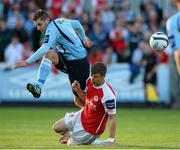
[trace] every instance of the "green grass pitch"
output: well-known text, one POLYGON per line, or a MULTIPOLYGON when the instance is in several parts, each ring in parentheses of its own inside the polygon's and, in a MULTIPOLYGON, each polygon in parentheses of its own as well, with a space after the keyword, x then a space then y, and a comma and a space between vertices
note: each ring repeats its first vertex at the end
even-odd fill
MULTIPOLYGON (((93 146, 88 145, 78 146, 69 146, 58 143, 58 135, 52 131, 51 126, 60 118, 64 116, 65 112, 69 111, 70 112, 78 109, 72 108, 13 108, 0 108, 0 149, 73 149, 104 149, 108 148, 119 149, 180 149, 180 110, 156 109, 117 109, 117 125, 116 140, 117 144, 111 147, 93 146)), ((107 129, 100 139, 106 139, 108 134, 107 129)))

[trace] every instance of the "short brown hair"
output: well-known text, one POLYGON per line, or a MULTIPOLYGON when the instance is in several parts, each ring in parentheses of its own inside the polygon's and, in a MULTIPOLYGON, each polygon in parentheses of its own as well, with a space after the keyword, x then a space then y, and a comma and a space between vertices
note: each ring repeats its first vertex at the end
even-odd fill
POLYGON ((51 18, 49 14, 47 14, 49 13, 43 10, 40 9, 36 11, 32 17, 32 20, 35 21, 39 19, 42 20, 44 20, 48 18, 51 20, 51 18))
POLYGON ((100 62, 97 62, 97 63, 91 66, 91 75, 98 73, 102 76, 105 76, 107 71, 107 68, 105 64, 100 62))

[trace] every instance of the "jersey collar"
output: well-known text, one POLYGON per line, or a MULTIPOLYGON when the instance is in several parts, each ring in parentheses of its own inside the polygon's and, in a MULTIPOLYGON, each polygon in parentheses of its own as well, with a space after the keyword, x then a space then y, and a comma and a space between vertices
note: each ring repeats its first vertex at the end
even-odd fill
POLYGON ((103 88, 106 84, 106 80, 101 86, 97 86, 99 87, 93 85, 94 88, 97 89, 103 88))

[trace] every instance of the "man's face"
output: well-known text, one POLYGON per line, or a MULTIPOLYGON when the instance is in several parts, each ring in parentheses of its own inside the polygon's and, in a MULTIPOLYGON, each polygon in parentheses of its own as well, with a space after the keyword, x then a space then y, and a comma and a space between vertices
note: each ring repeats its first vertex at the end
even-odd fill
POLYGON ((91 75, 91 80, 93 84, 93 85, 97 87, 102 85, 104 82, 104 76, 100 76, 102 75, 98 73, 94 74, 91 75))
POLYGON ((44 33, 46 29, 49 22, 49 20, 45 19, 47 20, 36 19, 38 20, 34 21, 35 24, 37 28, 37 30, 42 31, 40 32, 44 33))

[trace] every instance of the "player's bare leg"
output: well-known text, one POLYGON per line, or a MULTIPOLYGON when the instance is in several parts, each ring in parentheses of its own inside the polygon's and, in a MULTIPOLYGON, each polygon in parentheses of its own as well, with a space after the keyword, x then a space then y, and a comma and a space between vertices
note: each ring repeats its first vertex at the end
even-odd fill
POLYGON ((39 67, 37 79, 37 83, 36 84, 28 83, 27 86, 27 90, 32 93, 32 94, 35 98, 39 98, 41 94, 41 89, 42 91, 45 82, 48 76, 52 69, 52 64, 56 65, 58 63, 59 59, 57 54, 54 50, 50 50, 52 51, 47 52, 45 56, 43 58, 39 67))
POLYGON ((50 50, 47 54, 46 52, 45 58, 46 58, 52 61, 52 64, 57 65, 59 61, 58 55, 56 51, 54 50, 50 50))
POLYGON ((65 124, 64 118, 63 118, 59 120, 53 125, 52 129, 56 132, 60 134, 60 135, 59 139, 58 139, 61 143, 66 144, 67 142, 71 136, 70 137, 69 131, 65 124))

